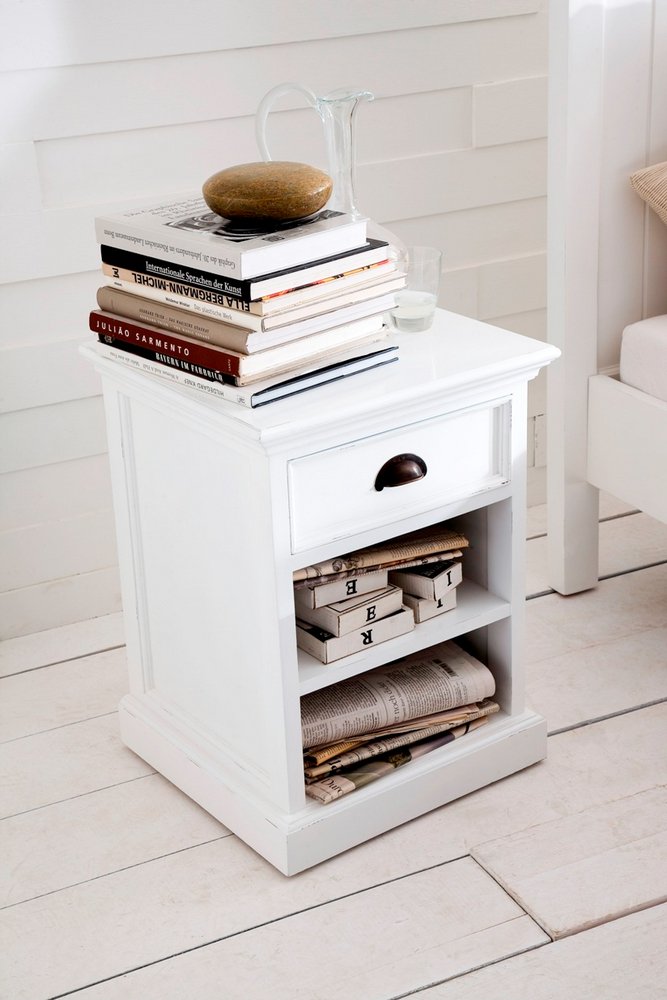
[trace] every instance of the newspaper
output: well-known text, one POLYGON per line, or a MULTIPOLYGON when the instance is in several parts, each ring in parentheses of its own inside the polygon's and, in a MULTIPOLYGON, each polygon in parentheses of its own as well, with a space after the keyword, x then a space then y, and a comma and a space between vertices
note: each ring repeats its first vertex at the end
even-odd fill
POLYGON ((327 761, 359 746, 364 742, 364 738, 343 741, 340 741, 330 745, 310 749, 304 752, 304 767, 313 766, 317 766, 327 761))
POLYGON ((372 739, 356 747, 340 753, 317 765, 304 767, 304 774, 307 781, 315 780, 340 771, 390 751, 419 742, 430 737, 499 711, 499 704, 490 700, 447 713, 452 718, 426 727, 414 728, 408 731, 388 734, 380 738, 372 739))
POLYGON ((405 561, 435 554, 453 554, 453 550, 459 550, 468 547, 468 541, 463 535, 449 528, 439 527, 424 529, 403 535, 381 544, 368 547, 294 571, 292 581, 312 580, 324 577, 330 578, 332 574, 355 573, 366 567, 381 568, 405 561))
POLYGON ((488 722, 487 716, 481 718, 457 727, 413 745, 391 752, 343 773, 331 775, 325 779, 306 785, 305 791, 308 796, 323 804, 328 804, 345 795, 378 779, 400 767, 461 737, 488 722))
POLYGON ((465 652, 451 640, 424 651, 310 693, 301 699, 302 744, 308 748, 317 747, 395 726, 404 722, 490 698, 495 693, 495 681, 489 669, 477 659, 465 652))
POLYGON ((374 730, 347 741, 340 741, 327 745, 304 749, 304 768, 316 766, 376 739, 383 737, 406 733, 412 733, 416 730, 442 725, 442 728, 452 727, 467 721, 477 715, 491 714, 500 709, 495 702, 487 699, 481 702, 463 705, 459 707, 397 723, 382 729, 374 730))
MULTIPOLYGON (((293 577, 293 586, 295 591, 308 589, 316 590, 321 586, 352 578, 361 578, 367 575, 376 574, 382 570, 392 570, 405 569, 422 566, 429 564, 442 562, 444 558, 451 559, 462 557, 463 553, 461 550, 447 550, 446 552, 438 551, 430 555, 423 555, 416 558, 402 558, 394 562, 386 563, 380 568, 374 564, 366 567, 348 568, 336 573, 330 573, 323 576, 305 578, 296 580, 293 577)), ((296 573, 300 573, 304 570, 297 570, 296 573)))

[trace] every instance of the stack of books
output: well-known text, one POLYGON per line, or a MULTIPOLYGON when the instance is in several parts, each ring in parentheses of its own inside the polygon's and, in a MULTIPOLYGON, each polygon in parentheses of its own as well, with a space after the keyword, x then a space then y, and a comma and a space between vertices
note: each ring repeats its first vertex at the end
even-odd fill
POLYGON ((382 545, 364 548, 327 562, 296 571, 293 578, 297 645, 325 664, 413 630, 416 626, 456 607, 456 589, 462 579, 461 555, 468 544, 466 537, 447 527, 436 527, 405 535, 382 545))
POLYGON ((187 196, 168 203, 153 203, 96 219, 96 236, 100 245, 104 284, 97 292, 97 308, 90 313, 90 328, 98 337, 101 353, 136 368, 247 406, 255 406, 397 360, 397 346, 390 343, 385 318, 406 278, 389 257, 388 244, 367 238, 367 220, 325 209, 309 220, 266 231, 227 221, 211 212, 201 196, 187 196))

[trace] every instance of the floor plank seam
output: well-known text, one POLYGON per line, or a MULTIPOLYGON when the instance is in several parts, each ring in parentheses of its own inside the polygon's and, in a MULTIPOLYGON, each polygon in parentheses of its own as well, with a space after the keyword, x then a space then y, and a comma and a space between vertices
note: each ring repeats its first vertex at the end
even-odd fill
POLYGON ((570 938, 602 926, 612 923, 617 920, 621 920, 634 914, 646 911, 657 907, 664 906, 667 902, 667 895, 645 902, 640 902, 615 915, 606 915, 586 922, 580 926, 562 933, 555 939, 554 943, 570 938))
POLYGON ((521 909, 522 913, 528 916, 549 938, 552 943, 555 937, 534 912, 530 911, 523 902, 519 900, 511 888, 500 879, 479 860, 474 853, 474 849, 470 856, 477 865, 502 891, 506 895, 521 909))
MULTIPOLYGON (((598 583, 619 577, 632 574, 660 566, 667 565, 667 559, 661 559, 652 562, 602 575, 598 576, 598 583)), ((543 590, 527 594, 525 600, 528 601, 538 598, 559 593, 552 588, 547 588, 543 590)), ((559 596, 573 597, 577 596, 577 593, 569 595, 561 595, 559 596)))
POLYGON ((642 513, 639 509, 635 509, 627 511, 608 515, 599 519, 599 523, 605 523, 609 521, 616 520, 631 516, 642 513))
POLYGON ((655 699, 635 706, 632 706, 575 723, 548 732, 548 737, 555 736, 602 722, 649 708, 667 702, 667 697, 655 699))
POLYGON ((108 718, 106 717, 117 715, 117 710, 112 710, 114 711, 101 713, 98 715, 88 716, 83 719, 79 719, 64 723, 60 725, 14 737, 10 739, 0 741, 0 746, 5 746, 27 739, 40 736, 85 723, 99 719, 108 718))
POLYGON ((118 868, 110 870, 80 881, 62 885, 55 889, 40 893, 12 903, 0 905, 0 911, 14 908, 33 901, 57 894, 57 893, 95 882, 102 879, 124 872, 139 868, 157 861, 184 853, 191 850, 224 840, 233 835, 231 831, 217 837, 204 841, 192 844, 149 858, 118 868))
POLYGON ((158 772, 151 770, 150 772, 114 782, 110 785, 102 786, 61 799, 48 802, 15 813, 11 813, 4 816, 0 816, 0 823, 15 818, 26 815, 33 812, 70 802, 83 797, 107 790, 112 789, 131 782, 154 776, 158 772))
POLYGON ((526 601, 534 600, 534 599, 555 594, 557 592, 550 588, 529 594, 526 595, 526 601))
MULTIPOLYGON (((552 945, 554 941, 550 940, 544 942, 513 951, 496 959, 492 959, 488 961, 471 967, 461 972, 416 988, 409 991, 387 997, 386 1000, 404 1000, 408 997, 413 997, 438 986, 461 979, 485 968, 498 965, 524 954, 552 945)), ((50 998, 50 1000, 56 1000, 56 998, 50 998)))
MULTIPOLYGON (((610 521, 617 520, 641 513, 641 511, 637 509, 614 514, 612 514, 599 518, 598 524, 606 523, 610 521)), ((548 532, 546 530, 526 535, 526 540, 527 542, 538 539, 544 538, 548 536, 548 532)))
MULTIPOLYGON (((470 968, 454 975, 404 993, 385 998, 385 1000, 404 1000, 408 997, 413 997, 431 988, 461 979, 484 968, 497 966, 524 954, 550 947, 564 939, 560 938, 556 940, 551 940, 516 951, 470 968)), ((621 914, 605 922, 613 923, 640 911, 634 910, 626 914, 621 914)), ((575 937, 579 934, 584 934, 593 927, 586 927, 575 931, 568 937, 575 937)), ((648 909, 665 904, 655 903, 642 908, 648 909)))
POLYGON ((9 677, 13 677, 51 667, 73 662, 119 649, 124 648, 126 644, 121 643, 116 645, 104 647, 70 657, 56 660, 42 664, 17 670, 10 673, 4 674, 0 677, 0 681, 9 677))
POLYGON ((602 575, 598 577, 598 582, 623 576, 664 565, 667 565, 667 559, 661 559, 652 562, 607 574, 602 575))
POLYGON ((323 901, 241 929, 161 957, 91 982, 66 992, 48 997, 47 1000, 61 1000, 65 997, 70 996, 106 982, 109 982, 162 963, 242 935, 291 918, 373 890, 423 873, 441 868, 445 866, 471 857, 468 853, 454 858, 403 874, 323 901))

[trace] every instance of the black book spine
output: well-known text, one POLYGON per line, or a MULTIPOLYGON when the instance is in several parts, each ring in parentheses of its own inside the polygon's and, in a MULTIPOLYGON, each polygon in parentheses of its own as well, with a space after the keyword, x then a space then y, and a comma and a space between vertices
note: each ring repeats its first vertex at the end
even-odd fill
POLYGON ((193 267, 186 267, 144 255, 101 244, 101 254, 102 262, 112 267, 116 267, 197 286, 250 303, 251 280, 236 280, 193 267))
POLYGON ((209 290, 248 303, 253 301, 253 291, 258 282, 288 274, 297 274, 306 268, 340 260, 342 273, 345 269, 345 262, 366 250, 388 245, 382 241, 369 239, 364 246, 327 257, 312 261, 308 264, 282 270, 259 276, 251 279, 237 280, 194 267, 185 266, 102 244, 101 249, 102 262, 110 266, 143 273, 167 280, 173 280, 209 290))

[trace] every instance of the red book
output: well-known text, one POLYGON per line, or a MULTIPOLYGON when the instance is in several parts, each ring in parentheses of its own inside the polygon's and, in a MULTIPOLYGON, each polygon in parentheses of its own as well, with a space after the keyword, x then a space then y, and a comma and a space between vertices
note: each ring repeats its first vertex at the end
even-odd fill
POLYGON ((179 368, 197 374, 197 367, 207 368, 235 378, 239 385, 290 369, 299 364, 329 356, 349 346, 384 336, 382 314, 367 317, 250 355, 243 354, 198 341, 181 334, 164 331, 156 327, 131 322, 120 316, 100 310, 92 310, 89 321, 90 328, 102 340, 111 345, 130 345, 150 351, 156 360, 176 361, 179 368))

